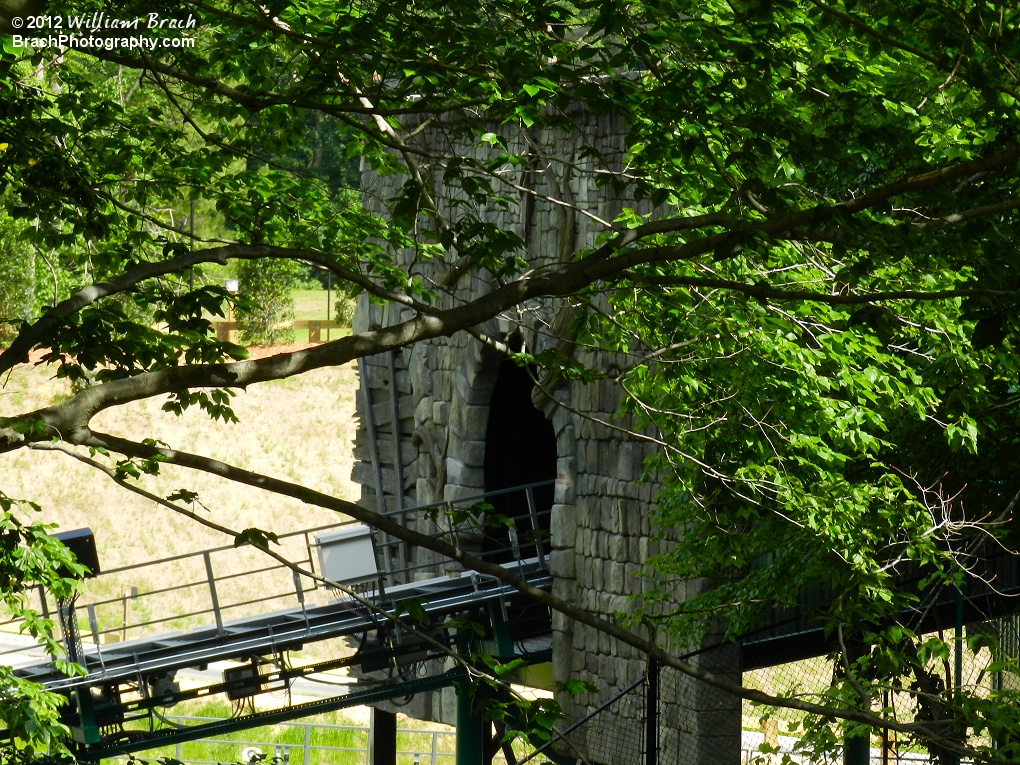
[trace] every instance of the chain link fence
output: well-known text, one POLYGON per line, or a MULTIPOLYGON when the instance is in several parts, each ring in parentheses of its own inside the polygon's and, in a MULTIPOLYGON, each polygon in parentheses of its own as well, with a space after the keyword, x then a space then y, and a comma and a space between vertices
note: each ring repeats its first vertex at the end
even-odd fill
MULTIPOLYGON (((1009 671, 988 672, 990 663, 1020 654, 1020 618, 1013 616, 1004 619, 970 625, 962 629, 958 638, 954 630, 926 634, 923 639, 942 645, 945 653, 929 663, 928 683, 936 690, 959 688, 980 699, 1001 688, 1020 688, 1020 677, 1009 671)), ((838 747, 833 754, 812 753, 803 740, 806 714, 793 710, 754 704, 744 701, 742 709, 743 727, 743 763, 759 765, 826 765, 844 762, 844 746, 838 747)), ((824 704, 833 702, 823 693, 846 674, 843 663, 827 657, 815 657, 795 662, 763 667, 744 673, 743 685, 778 695, 824 704)), ((965 764, 969 761, 894 731, 878 731, 847 745, 857 748, 852 762, 873 765, 893 765, 897 763, 965 764)), ((931 718, 939 712, 931 706, 938 701, 925 702, 924 694, 890 687, 873 694, 869 709, 899 723, 910 723, 931 718)), ((995 747, 988 735, 976 735, 971 731, 966 743, 970 747, 995 747)), ((833 738, 842 739, 843 733, 837 722, 826 725, 833 738)), ((908 676, 904 685, 918 682, 908 676)))
MULTIPOLYGON (((839 722, 828 722, 822 732, 826 751, 813 752, 804 737, 807 718, 804 712, 755 704, 710 686, 672 668, 650 665, 646 675, 591 711, 587 716, 562 731, 549 747, 543 747, 524 760, 601 765, 832 765, 845 762, 873 765, 968 763, 927 750, 923 744, 892 732, 876 732, 867 737, 847 740, 839 722), (854 753, 845 761, 847 745, 854 753)), ((960 686, 979 696, 1003 687, 1020 688, 1020 677, 1010 672, 987 672, 989 662, 1020 653, 1020 617, 1012 617, 965 628, 958 646, 952 630, 927 636, 945 643, 949 654, 935 665, 936 681, 946 687, 960 686), (990 646, 971 651, 978 633, 997 636, 990 646)), ((745 687, 761 690, 769 694, 823 704, 833 703, 825 694, 845 669, 833 659, 823 656, 757 668, 736 675, 745 687)), ((740 663, 739 647, 730 643, 688 655, 685 660, 717 675, 731 675, 740 663)), ((885 710, 895 721, 909 723, 924 716, 913 694, 889 690, 872 699, 871 711, 885 710)), ((969 745, 992 745, 991 741, 972 736, 969 745)))

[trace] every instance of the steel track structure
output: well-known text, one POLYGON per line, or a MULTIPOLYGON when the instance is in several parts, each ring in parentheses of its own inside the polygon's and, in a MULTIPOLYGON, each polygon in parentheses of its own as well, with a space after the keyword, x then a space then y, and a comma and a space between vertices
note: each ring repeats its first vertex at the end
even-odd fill
MULTIPOLYGON (((79 759, 90 761, 323 712, 436 690, 465 679, 466 668, 443 672, 440 667, 423 675, 426 665, 478 647, 493 655, 533 663, 550 661, 548 611, 535 608, 522 594, 493 577, 469 571, 449 571, 445 576, 423 576, 422 566, 393 569, 393 552, 376 549, 370 559, 385 558, 367 582, 360 579, 357 598, 340 591, 327 605, 307 606, 295 574, 299 606, 232 620, 222 620, 207 552, 193 554, 204 557, 212 591, 216 624, 182 633, 160 634, 102 646, 91 606, 88 611, 95 641, 82 647, 76 657, 84 673, 70 676, 60 671, 51 658, 17 668, 17 675, 68 697, 69 705, 63 719, 73 731, 79 759), (184 729, 156 729, 157 709, 190 699, 222 694, 235 701, 289 687, 292 680, 351 665, 364 677, 333 697, 184 729), (336 637, 361 643, 355 654, 303 667, 289 667, 283 657, 290 651, 336 637), (241 662, 224 673, 223 682, 183 691, 173 680, 176 671, 207 668, 212 662, 241 662), (131 724, 147 719, 149 731, 131 724), (457 627, 445 625, 452 618, 457 627)), ((522 491, 528 496, 528 514, 511 520, 522 533, 511 533, 506 549, 486 552, 534 587, 550 590, 549 545, 542 518, 548 511, 535 508, 531 485, 499 492, 522 491)), ((454 509, 450 502, 434 506, 399 511, 404 520, 426 512, 431 518, 454 509)), ((333 536, 366 536, 348 524, 333 536)), ((476 506, 489 495, 462 499, 459 507, 476 506)), ((451 526, 446 533, 454 540, 464 531, 451 526)))

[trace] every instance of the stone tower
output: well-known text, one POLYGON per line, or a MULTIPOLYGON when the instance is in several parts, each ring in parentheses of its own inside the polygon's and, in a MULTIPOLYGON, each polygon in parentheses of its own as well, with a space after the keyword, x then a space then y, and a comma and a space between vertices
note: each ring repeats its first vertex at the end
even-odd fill
MULTIPOLYGON (((542 501, 552 506, 548 526, 552 547, 550 562, 554 594, 608 618, 628 613, 648 580, 640 577, 644 561, 659 550, 648 513, 657 494, 655 482, 642 482, 643 461, 654 446, 628 431, 629 421, 617 418, 621 392, 611 381, 538 383, 499 352, 466 332, 367 359, 360 363, 359 423, 354 478, 362 487, 361 504, 373 510, 393 511, 549 479, 555 481, 542 501)), ((595 147, 605 163, 621 162, 623 127, 617 121, 574 114, 575 132, 538 130, 504 135, 511 151, 531 152, 531 169, 513 174, 515 205, 485 212, 485 219, 518 235, 524 243, 524 257, 534 268, 566 257, 586 246, 620 213, 623 203, 597 182, 598 168, 582 148, 595 147)), ((577 719, 642 676, 647 667, 643 656, 603 634, 554 614, 552 620, 552 676, 556 683, 578 677, 598 688, 586 698, 559 698, 570 718, 577 719)), ((662 699, 663 740, 687 754, 672 761, 688 763, 735 763, 739 760, 740 701, 693 685, 682 690, 683 699, 662 699)), ((537 354, 555 345, 605 369, 627 359, 591 358, 588 351, 572 346, 568 332, 572 313, 566 301, 544 300, 529 304, 480 327, 487 336, 537 354)), ((398 305, 372 305, 362 296, 355 315, 355 332, 391 325, 408 318, 398 305)), ((363 173, 364 202, 369 211, 385 214, 380 202, 397 194, 406 178, 363 173)), ((452 721, 452 690, 417 697, 404 711, 414 716, 452 721)), ((437 130, 424 135, 431 155, 478 156, 479 149, 437 130)), ((476 275, 464 278, 446 299, 449 305, 482 295, 492 283, 476 275)), ((409 273, 429 279, 430 263, 409 250, 392 253, 409 273)), ((734 651, 712 668, 739 680, 734 651)), ((600 729, 636 724, 610 711, 600 729)), ((452 213, 456 200, 436 199, 444 213, 452 213)), ((419 551, 420 562, 442 567, 427 551, 419 551)), ((442 177, 439 165, 424 169, 442 177)), ((638 761, 630 751, 626 765, 638 761)))

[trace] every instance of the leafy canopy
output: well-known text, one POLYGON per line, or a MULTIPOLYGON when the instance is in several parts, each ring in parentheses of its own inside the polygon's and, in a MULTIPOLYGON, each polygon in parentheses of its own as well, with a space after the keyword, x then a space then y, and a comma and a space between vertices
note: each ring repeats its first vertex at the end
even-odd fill
MULTIPOLYGON (((881 668, 844 662, 822 711, 845 717, 886 685, 926 693, 925 725, 896 722, 940 754, 968 744, 982 757, 1010 756, 1008 730, 1020 727, 1010 698, 953 688, 930 646, 898 621, 919 592, 901 586, 903 572, 918 569, 927 585, 952 586, 1010 530, 1016 485, 1017 189, 1019 12, 1007 4, 972 0, 952 6, 918 0, 723 2, 392 2, 106 5, 106 14, 124 19, 150 12, 195 17, 195 30, 151 32, 154 39, 192 37, 194 47, 71 49, 5 47, 0 115, 0 175, 8 215, 25 223, 21 237, 51 268, 55 305, 24 325, 0 360, 4 372, 39 348, 60 375, 95 381, 83 394, 39 412, 6 412, 2 448, 106 449, 125 458, 183 460, 179 454, 99 433, 88 426, 97 411, 136 399, 169 395, 171 412, 194 403, 229 418, 227 390, 466 330, 542 297, 562 300, 546 352, 523 360, 551 366, 550 380, 612 378, 628 395, 629 424, 662 445, 651 469, 664 485, 656 520, 675 545, 650 564, 661 580, 642 613, 679 638, 697 639, 708 615, 725 617, 734 633, 756 624, 773 605, 796 602, 802 584, 823 583, 832 595, 822 616, 884 657, 881 668), (231 365, 244 351, 211 337, 208 317, 220 312, 225 293, 202 279, 202 264, 267 259, 317 264, 374 300, 402 307, 401 320, 289 358, 231 365), (539 203, 562 211, 560 240, 534 249, 500 211, 522 220, 539 203), (401 182, 398 195, 356 203, 346 159, 401 182), (222 225, 187 244, 184 208, 191 199, 222 216, 222 225), (694 602, 673 604, 668 582, 699 576, 715 585, 694 602), (580 188, 595 189, 614 204, 575 203, 580 188), (621 127, 621 142, 598 140, 597 121, 621 127), (999 750, 967 736, 993 728, 999 750), (629 360, 609 367, 603 351, 629 360)), ((658 655, 642 637, 549 596, 548 604, 658 655)), ((59 9, 64 15, 95 11, 91 2, 73 0, 59 9)), ((212 469, 192 454, 189 467, 212 469)))

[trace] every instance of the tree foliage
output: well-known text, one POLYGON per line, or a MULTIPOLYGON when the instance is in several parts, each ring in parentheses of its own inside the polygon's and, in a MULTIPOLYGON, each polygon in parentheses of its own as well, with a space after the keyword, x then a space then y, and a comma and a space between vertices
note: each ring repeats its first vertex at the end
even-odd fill
POLYGON ((269 345, 292 341, 293 330, 278 325, 294 318, 294 303, 291 293, 295 279, 301 270, 298 262, 283 260, 254 260, 241 263, 238 268, 240 302, 237 307, 237 314, 240 341, 246 345, 254 344, 269 345))
MULTIPOLYGON (((194 47, 91 47, 59 54, 50 47, 5 48, 0 116, 0 171, 13 217, 37 223, 31 245, 57 265, 61 301, 20 331, 0 360, 4 372, 40 348, 59 374, 97 379, 85 393, 41 411, 6 414, 0 449, 91 449, 210 470, 203 457, 105 435, 89 425, 97 411, 142 398, 171 396, 171 410, 194 404, 226 417, 224 388, 244 386, 459 332, 542 297, 564 299, 560 348, 595 348, 629 356, 627 368, 585 368, 569 351, 530 359, 560 374, 613 378, 629 396, 628 408, 661 442, 659 524, 682 541, 652 564, 663 582, 700 576, 715 584, 699 600, 663 609, 670 587, 653 592, 646 616, 681 638, 699 634, 706 613, 727 618, 734 633, 759 621, 767 607, 796 601, 801 584, 822 582, 833 595, 822 617, 875 650, 856 665, 845 661, 826 704, 778 701, 832 718, 903 729, 942 753, 967 745, 969 733, 1020 726, 1010 699, 932 686, 938 671, 923 639, 898 622, 919 592, 900 586, 905 571, 919 570, 928 585, 958 587, 987 551, 1010 541, 1016 468, 1017 284, 1018 10, 977 0, 951 5, 916 0, 724 2, 517 2, 401 4, 374 0, 345 7, 316 2, 243 6, 212 2, 143 8, 195 18, 194 47), (184 274, 205 264, 268 259, 316 264, 372 299, 402 306, 403 321, 282 358, 237 363, 241 350, 210 338, 208 318, 225 296, 211 285, 188 289, 184 274), (568 184, 541 197, 598 232, 532 262, 518 230, 494 224, 493 210, 524 208, 538 196, 528 177, 581 180, 620 201, 614 220, 575 202, 568 184), (341 151, 376 173, 402 177, 402 191, 371 214, 344 192, 353 180, 337 169, 341 151), (891 722, 853 709, 891 683, 936 701, 917 722, 891 722), (231 230, 185 246, 180 210, 192 198, 217 209, 231 230), (626 140, 613 152, 592 139, 581 113, 625 125, 626 140), (146 306, 157 325, 129 316, 113 298, 146 306), (571 153, 552 150, 538 136, 558 136, 571 153)), ((532 595, 698 677, 700 673, 632 632, 539 591, 532 595)), ((339 508, 383 528, 386 518, 271 480, 275 490, 339 508)), ((107 15, 134 19, 143 7, 112 2, 107 15)), ((71 0, 60 14, 86 13, 92 4, 71 0)), ((217 466, 242 483, 255 481, 239 469, 217 466)), ((1010 756, 978 742, 980 757, 1010 756)), ((441 548, 393 527, 394 536, 441 548)))
POLYGON ((35 254, 22 237, 24 227, 5 215, 0 220, 0 338, 9 340, 15 336, 22 321, 28 319, 34 314, 35 280, 35 254))

